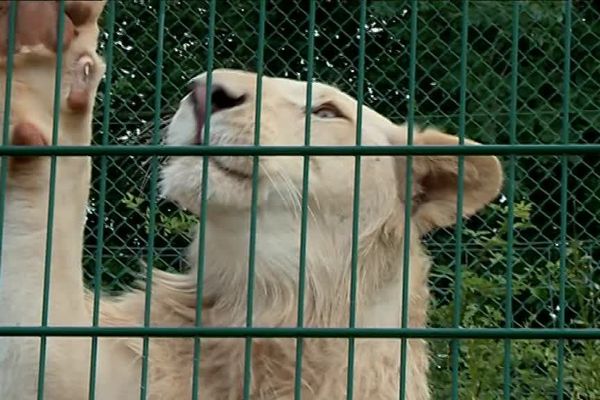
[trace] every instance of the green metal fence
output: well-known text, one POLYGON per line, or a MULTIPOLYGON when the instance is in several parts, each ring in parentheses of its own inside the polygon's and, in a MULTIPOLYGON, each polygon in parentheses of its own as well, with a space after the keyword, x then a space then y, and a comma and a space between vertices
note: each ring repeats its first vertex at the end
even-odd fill
MULTIPOLYGON (((425 240, 435 260, 430 279, 434 299, 430 314, 430 329, 406 329, 407 313, 402 313, 403 328, 378 330, 361 328, 333 329, 302 328, 301 303, 298 328, 207 329, 199 326, 183 328, 0 328, 0 335, 91 335, 106 336, 145 335, 144 356, 149 335, 195 337, 198 352, 200 337, 231 336, 247 338, 246 367, 254 337, 299 337, 299 353, 303 337, 343 337, 349 339, 348 398, 352 397, 353 339, 363 337, 392 337, 400 339, 421 336, 430 340, 432 363, 429 380, 434 398, 600 399, 600 186, 600 82, 600 7, 589 1, 450 2, 432 1, 293 2, 277 1, 138 1, 108 2, 103 45, 109 68, 99 96, 96 147, 67 149, 0 147, 0 154, 90 154, 97 161, 86 235, 85 266, 90 285, 121 291, 133 280, 140 258, 162 269, 186 269, 183 250, 189 241, 187 233, 199 221, 157 197, 156 183, 160 157, 177 154, 254 156, 255 173, 260 155, 289 154, 308 156, 331 154, 357 156, 356 194, 359 190, 360 156, 378 154, 497 154, 503 157, 507 179, 502 196, 484 213, 449 230, 436 231, 425 240), (168 119, 185 93, 185 83, 192 75, 221 66, 253 70, 261 74, 331 82, 396 122, 430 123, 490 145, 472 148, 402 146, 381 148, 360 147, 361 129, 357 129, 356 147, 326 148, 310 146, 310 131, 304 147, 259 147, 260 127, 256 126, 256 147, 160 147, 160 122, 168 119)), ((248 321, 252 320, 252 278, 248 288, 248 321)), ((250 368, 245 369, 245 395, 249 395, 250 368)), ((355 275, 357 243, 353 243, 353 271, 355 275)), ((249 255, 249 273, 253 275, 253 251, 249 255)), ((304 195, 311 180, 305 171, 304 195)), ((352 228, 357 239, 358 219, 352 228)), ((144 363, 143 388, 148 373, 144 363)))

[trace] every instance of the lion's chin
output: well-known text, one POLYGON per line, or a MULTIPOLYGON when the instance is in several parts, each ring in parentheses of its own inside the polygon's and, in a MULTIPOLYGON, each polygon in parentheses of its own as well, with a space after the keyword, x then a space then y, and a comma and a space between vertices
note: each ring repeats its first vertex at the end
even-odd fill
MULTIPOLYGON (((202 184, 203 168, 202 157, 173 157, 163 168, 161 174, 161 196, 175 203, 196 215, 200 214, 201 203, 203 190, 202 184)), ((212 160, 209 164, 205 198, 208 206, 220 208, 222 212, 228 209, 237 212, 251 209, 252 195, 252 176, 237 170, 231 169, 212 160)), ((258 196, 258 204, 262 204, 266 200, 268 188, 260 181, 258 196)))

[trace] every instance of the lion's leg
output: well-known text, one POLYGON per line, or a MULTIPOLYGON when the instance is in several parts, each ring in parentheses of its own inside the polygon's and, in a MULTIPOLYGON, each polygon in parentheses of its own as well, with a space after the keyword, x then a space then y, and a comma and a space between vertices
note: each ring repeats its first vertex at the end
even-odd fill
MULTIPOLYGON (((56 186, 50 187, 50 158, 25 158, 11 157, 7 164, 7 185, 2 190, 5 197, 4 228, 0 269, 0 326, 33 326, 41 324, 46 252, 50 252, 48 325, 89 325, 89 316, 85 306, 81 266, 83 234, 91 168, 89 158, 59 157, 56 163, 56 186), (52 248, 46 249, 49 198, 51 191, 55 198, 52 248)), ((17 145, 46 145, 52 143, 54 85, 56 66, 56 26, 59 2, 20 2, 18 12, 10 114, 3 117, 10 118, 10 143, 17 145)), ((90 144, 93 99, 103 70, 103 63, 96 54, 98 29, 97 20, 105 2, 67 2, 65 37, 63 42, 62 91, 57 144, 90 144)), ((50 339, 47 348, 46 398, 82 398, 87 381, 89 339, 50 339)), ((1 338, 0 343, 0 398, 8 400, 34 398, 37 392, 37 376, 40 340, 36 338, 1 338)), ((8 26, 8 1, 0 5, 0 78, 0 106, 4 109, 7 69, 6 47, 8 26)))

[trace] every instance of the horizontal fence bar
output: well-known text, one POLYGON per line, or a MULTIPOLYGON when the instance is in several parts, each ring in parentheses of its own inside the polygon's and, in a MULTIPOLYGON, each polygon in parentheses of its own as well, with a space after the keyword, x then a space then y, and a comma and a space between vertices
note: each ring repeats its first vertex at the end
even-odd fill
POLYGON ((91 336, 106 337, 175 337, 246 338, 250 337, 267 338, 365 338, 387 338, 391 339, 412 338, 449 339, 457 338, 466 339, 600 339, 600 328, 590 328, 582 329, 566 328, 536 329, 528 328, 309 328, 287 327, 145 327, 107 327, 19 326, 0 327, 0 337, 78 337, 87 338, 91 336))
POLYGON ((127 146, 121 145, 69 146, 18 146, 12 145, 0 146, 0 156, 151 156, 328 156, 350 156, 421 155, 571 155, 600 154, 600 144, 533 144, 529 145, 464 145, 442 146, 437 145, 391 146, 253 146, 184 146, 138 145, 127 146))

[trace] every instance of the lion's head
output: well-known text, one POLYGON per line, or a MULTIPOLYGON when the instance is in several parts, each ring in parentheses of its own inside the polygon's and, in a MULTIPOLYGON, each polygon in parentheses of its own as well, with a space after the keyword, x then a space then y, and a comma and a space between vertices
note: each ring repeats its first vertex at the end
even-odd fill
MULTIPOLYGON (((311 114, 310 144, 333 146, 355 144, 357 128, 357 101, 334 87, 319 83, 313 84, 311 109, 306 109, 306 82, 278 78, 264 77, 262 81, 262 106, 260 112, 259 140, 261 145, 304 145, 306 112, 311 114)), ((255 137, 256 74, 230 70, 215 70, 212 76, 210 145, 253 145, 255 137)), ((457 178, 457 158, 452 156, 424 156, 413 158, 414 184, 413 220, 423 233, 433 228, 454 224, 456 216, 457 178)), ((313 218, 320 216, 344 219, 352 217, 355 158, 346 156, 311 156, 309 178, 310 210, 313 218)), ((405 157, 379 156, 364 156, 361 161, 361 217, 368 225, 386 218, 404 208, 405 157)), ((303 180, 303 156, 266 156, 260 158, 258 194, 259 209, 274 213, 286 213, 297 217, 303 180)), ((253 157, 221 157, 210 157, 208 173, 208 205, 236 213, 249 209, 251 201, 253 157)), ((203 143, 205 112, 206 78, 205 73, 192 81, 192 90, 183 100, 168 129, 167 143, 171 145, 190 145, 203 143)), ((464 215, 471 215, 488 203, 498 194, 502 179, 500 164, 494 156, 465 157, 464 215)), ((176 157, 171 160, 163 172, 163 186, 164 194, 195 213, 199 211, 202 170, 202 159, 198 157, 176 157)), ((397 125, 364 105, 362 116, 362 145, 383 146, 405 144, 407 140, 407 127, 397 125)), ((458 143, 458 138, 433 130, 415 132, 414 144, 453 145, 458 143)))

